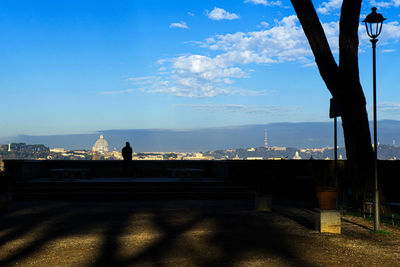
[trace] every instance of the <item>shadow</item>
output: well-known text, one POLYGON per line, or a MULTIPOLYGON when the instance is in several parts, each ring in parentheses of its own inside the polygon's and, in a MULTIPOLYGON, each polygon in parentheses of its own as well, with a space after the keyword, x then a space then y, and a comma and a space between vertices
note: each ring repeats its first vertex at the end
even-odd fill
POLYGON ((92 265, 94 266, 124 266, 120 259, 117 257, 118 253, 119 244, 118 243, 118 239, 122 234, 127 225, 129 217, 132 215, 129 211, 125 213, 114 214, 112 220, 108 220, 104 227, 103 238, 103 242, 101 248, 99 252, 99 256, 92 265))
POLYGON ((244 216, 239 218, 234 214, 228 214, 217 219, 219 228, 212 240, 215 245, 223 250, 222 256, 217 264, 223 264, 234 265, 241 261, 246 265, 252 265, 252 262, 268 257, 286 265, 297 266, 315 266, 302 257, 293 246, 292 242, 295 236, 289 233, 285 227, 282 227, 273 220, 274 214, 268 214, 264 213, 262 217, 256 212, 249 212, 244 216), (250 258, 246 255, 259 255, 255 258, 250 258))
MULTIPOLYGON (((217 211, 212 208, 196 210, 194 215, 193 211, 183 209, 177 213, 191 214, 192 217, 179 225, 174 225, 172 219, 161 210, 157 210, 154 214, 153 222, 163 236, 145 250, 138 254, 122 261, 111 262, 120 266, 128 266, 144 264, 150 264, 161 265, 168 258, 178 259, 181 257, 189 257, 193 263, 199 266, 234 265, 243 260, 247 254, 257 253, 262 255, 265 254, 270 254, 291 265, 302 266, 313 266, 313 264, 303 259, 302 256, 293 250, 291 245, 292 235, 286 233, 285 230, 269 220, 268 215, 266 216, 256 212, 250 211, 235 212, 231 210, 217 211), (189 232, 199 227, 201 228, 208 223, 213 225, 211 235, 204 245, 199 239, 194 243, 189 241, 182 244, 182 238, 189 232)), ((174 213, 170 211, 170 215, 174 213)))
MULTIPOLYGON (((16 239, 24 239, 26 235, 34 235, 31 241, 24 242, 23 247, 16 249, 15 253, 11 254, 0 260, 0 265, 2 266, 8 264, 14 263, 31 255, 47 245, 52 241, 60 239, 90 230, 92 226, 99 222, 96 218, 92 218, 92 221, 87 221, 81 224, 78 224, 82 216, 78 210, 74 209, 71 212, 70 206, 65 204, 60 206, 57 205, 53 208, 45 209, 36 213, 35 216, 30 216, 33 214, 27 214, 19 216, 10 221, 5 220, 4 223, 13 223, 16 225, 16 229, 5 239, 3 245, 7 242, 11 242, 16 239), (41 226, 44 229, 35 235, 34 229, 41 226)), ((22 213, 30 208, 26 207, 22 209, 18 209, 16 210, 22 213)))
MULTIPOLYGON (((131 266, 143 264, 158 265, 190 264, 198 266, 233 265, 251 265, 251 261, 262 261, 269 257, 285 265, 300 266, 314 266, 292 242, 299 238, 290 232, 290 228, 281 225, 282 218, 287 218, 301 225, 307 225, 305 218, 287 213, 283 216, 278 212, 268 213, 259 213, 227 202, 221 201, 186 201, 182 200, 175 202, 148 200, 150 201, 110 202, 68 202, 58 205, 41 202, 22 204, 9 214, 1 217, 0 230, 0 248, 18 239, 24 240, 25 236, 34 232, 36 228, 42 226, 43 230, 37 233, 34 238, 22 243, 17 249, 11 250, 0 259, 0 266, 35 259, 49 245, 69 237, 76 237, 83 241, 89 242, 85 239, 95 228, 99 237, 98 250, 90 261, 90 266, 131 266), (156 236, 144 241, 139 239, 156 234, 156 236), (139 216, 145 216, 146 220, 139 220, 139 216), (126 250, 123 256, 121 250, 126 250)), ((84 255, 81 251, 75 251, 81 247, 71 244, 66 255, 72 259, 84 255)), ((63 261, 70 259, 64 257, 63 261)))
POLYGON ((14 213, 3 213, 0 217, 0 232, 4 231, 7 233, 0 236, 0 249, 2 244, 4 244, 25 235, 30 232, 35 228, 41 225, 45 221, 54 219, 60 215, 55 212, 60 209, 60 205, 55 205, 57 206, 43 208, 38 211, 31 210, 30 207, 20 208, 14 213), (26 218, 29 216, 29 219, 26 218))
POLYGON ((351 221, 346 219, 342 218, 342 221, 355 225, 370 231, 373 231, 373 229, 361 224, 354 222, 351 221))
MULTIPOLYGON (((156 215, 154 218, 154 222, 162 234, 162 238, 153 243, 152 245, 142 252, 124 261, 124 265, 128 265, 130 266, 141 263, 146 262, 158 263, 162 263, 165 256, 173 256, 174 253, 178 255, 181 253, 179 251, 175 252, 171 250, 182 236, 183 235, 197 224, 203 220, 207 218, 204 214, 198 214, 180 225, 176 226, 170 223, 167 217, 160 215, 156 215)), ((206 260, 197 254, 195 250, 189 246, 185 248, 180 248, 191 252, 188 253, 196 260, 194 260, 197 264, 206 266, 211 263, 206 260)))
POLYGON ((292 206, 287 203, 284 205, 277 205, 277 213, 281 215, 286 218, 287 218, 309 230, 315 230, 315 212, 312 211, 306 208, 302 208, 302 206, 297 206, 294 210, 292 206))
POLYGON ((282 215, 285 217, 291 220, 292 220, 297 223, 310 230, 315 230, 315 222, 308 219, 304 217, 300 216, 296 216, 282 215))

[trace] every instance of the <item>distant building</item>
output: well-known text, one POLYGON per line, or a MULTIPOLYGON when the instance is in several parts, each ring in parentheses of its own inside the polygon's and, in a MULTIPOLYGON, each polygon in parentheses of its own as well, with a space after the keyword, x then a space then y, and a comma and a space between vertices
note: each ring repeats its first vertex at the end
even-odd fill
POLYGON ((63 148, 53 148, 49 150, 51 151, 49 152, 61 153, 65 152, 65 149, 63 148))
POLYGON ((100 154, 104 154, 108 152, 109 150, 108 143, 104 138, 102 134, 100 134, 100 138, 97 140, 92 148, 92 152, 96 152, 100 154))
POLYGON ((261 157, 247 157, 246 160, 262 160, 265 158, 261 157))
POLYGON ((190 155, 186 156, 185 159, 188 160, 204 160, 204 157, 202 153, 190 153, 190 155))
POLYGON ((295 153, 295 157, 294 155, 293 159, 298 160, 302 159, 301 156, 300 156, 298 151, 296 151, 295 153))
POLYGON ((231 159, 236 160, 241 160, 241 159, 238 155, 237 153, 236 156, 233 158, 231 159))

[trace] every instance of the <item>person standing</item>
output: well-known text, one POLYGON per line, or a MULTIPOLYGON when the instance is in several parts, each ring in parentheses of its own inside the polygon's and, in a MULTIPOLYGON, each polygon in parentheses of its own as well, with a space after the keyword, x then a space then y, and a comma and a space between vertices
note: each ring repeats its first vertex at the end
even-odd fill
POLYGON ((131 174, 131 165, 130 167, 132 160, 132 155, 133 151, 131 147, 129 142, 126 142, 126 146, 122 149, 122 155, 124 162, 124 169, 123 171, 125 176, 130 176, 131 174))

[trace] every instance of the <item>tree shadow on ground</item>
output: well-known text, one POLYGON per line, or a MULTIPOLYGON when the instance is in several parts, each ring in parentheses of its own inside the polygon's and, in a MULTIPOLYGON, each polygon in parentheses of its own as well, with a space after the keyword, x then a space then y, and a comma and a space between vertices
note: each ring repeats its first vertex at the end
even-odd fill
MULTIPOLYGON (((190 263, 197 266, 228 265, 269 257, 291 265, 302 266, 312 266, 292 244, 294 236, 280 225, 275 214, 262 214, 248 210, 241 210, 236 205, 225 208, 220 205, 198 205, 192 206, 183 204, 179 207, 167 205, 163 202, 149 202, 141 205, 141 202, 123 203, 117 202, 104 204, 100 203, 65 203, 65 205, 54 206, 39 202, 30 206, 21 207, 7 215, 1 215, 0 232, 0 247, 17 239, 22 239, 40 225, 45 228, 33 239, 24 243, 17 249, 0 258, 0 265, 12 264, 23 259, 38 257, 36 253, 54 241, 74 236, 82 237, 89 234, 95 229, 100 229, 102 238, 96 258, 91 261, 93 266, 132 266, 140 264, 154 264, 159 265, 179 263, 190 263), (132 251, 122 257, 120 252, 121 246, 120 240, 123 234, 132 227, 132 218, 139 213, 148 215, 149 223, 158 233, 157 238, 152 239, 149 244, 138 249, 134 244, 125 244, 132 251), (28 211, 36 207, 43 207, 33 212, 28 211)), ((140 234, 140 226, 132 235, 140 234)))
POLYGON ((346 222, 360 227, 370 231, 373 231, 373 229, 364 225, 358 223, 342 218, 342 220, 346 222))
POLYGON ((311 212, 313 211, 307 209, 301 208, 296 209, 296 212, 292 212, 294 211, 286 208, 281 207, 276 211, 281 215, 310 230, 315 230, 315 212, 311 212))

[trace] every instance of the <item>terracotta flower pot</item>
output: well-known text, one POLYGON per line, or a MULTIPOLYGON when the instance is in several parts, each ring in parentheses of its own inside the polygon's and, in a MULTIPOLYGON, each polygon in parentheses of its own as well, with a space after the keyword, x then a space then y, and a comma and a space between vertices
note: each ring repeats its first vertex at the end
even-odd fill
POLYGON ((319 207, 322 210, 335 210, 336 208, 336 202, 338 195, 338 189, 333 187, 319 187, 315 189, 317 190, 316 191, 319 207))

